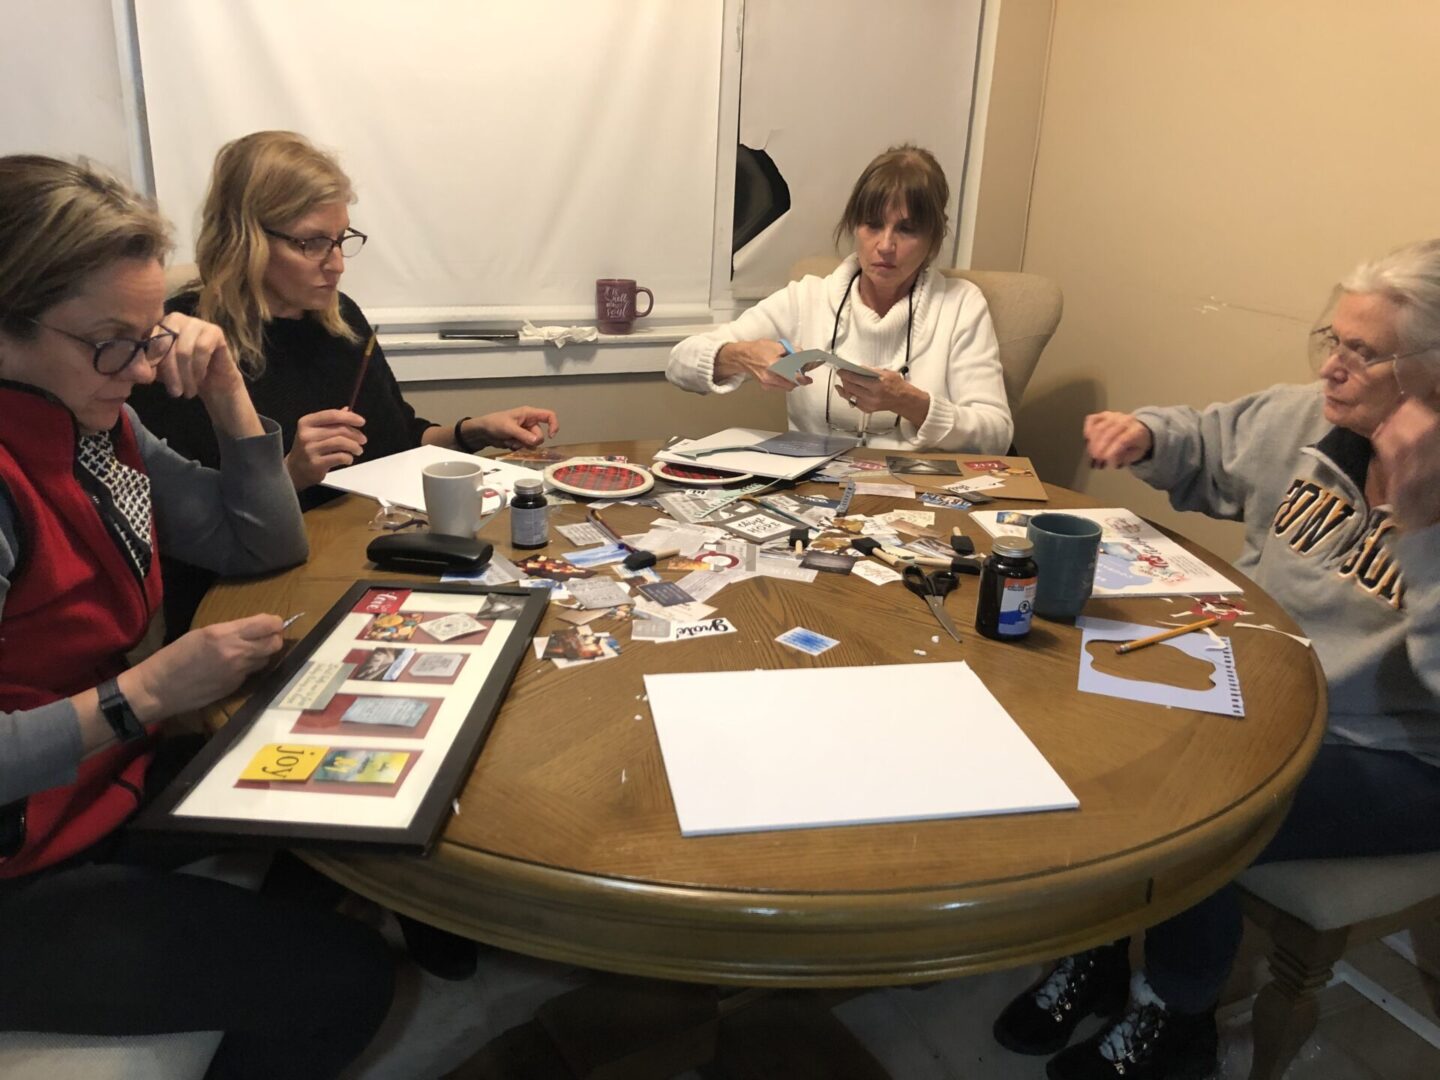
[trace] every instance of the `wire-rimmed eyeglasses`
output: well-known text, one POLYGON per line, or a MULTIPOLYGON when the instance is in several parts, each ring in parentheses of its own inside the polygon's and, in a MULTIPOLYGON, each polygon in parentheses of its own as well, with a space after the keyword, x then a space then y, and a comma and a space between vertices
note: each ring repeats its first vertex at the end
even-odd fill
POLYGON ((1329 324, 1313 330, 1309 337, 1309 353, 1312 366, 1317 372, 1329 357, 1337 354, 1344 365, 1352 371, 1362 371, 1379 364, 1397 361, 1422 354, 1440 347, 1440 341, 1411 350, 1384 355, 1375 355, 1362 343, 1358 348, 1341 340, 1329 324))
POLYGON ((358 254, 368 240, 368 235, 353 229, 346 229, 339 237, 320 236, 304 238, 297 237, 263 226, 263 231, 270 236, 287 241, 298 249, 306 259, 317 262, 322 262, 329 258, 332 251, 338 247, 343 257, 350 258, 358 254))
POLYGON ((92 363, 97 373, 107 376, 119 374, 142 355, 151 366, 158 365, 170 351, 177 337, 175 332, 160 324, 156 332, 144 339, 120 337, 94 341, 29 316, 13 316, 93 349, 92 363))

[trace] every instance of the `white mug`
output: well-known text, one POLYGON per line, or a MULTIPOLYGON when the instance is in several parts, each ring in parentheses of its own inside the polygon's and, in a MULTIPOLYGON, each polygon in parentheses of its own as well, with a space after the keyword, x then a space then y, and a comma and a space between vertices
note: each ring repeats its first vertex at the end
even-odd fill
POLYGON ((424 466, 422 478, 425 504, 431 533, 473 538, 485 521, 507 505, 508 499, 503 492, 484 486, 485 469, 479 462, 459 461, 446 461, 424 466), (483 511, 486 497, 498 498, 499 503, 488 515, 483 511))

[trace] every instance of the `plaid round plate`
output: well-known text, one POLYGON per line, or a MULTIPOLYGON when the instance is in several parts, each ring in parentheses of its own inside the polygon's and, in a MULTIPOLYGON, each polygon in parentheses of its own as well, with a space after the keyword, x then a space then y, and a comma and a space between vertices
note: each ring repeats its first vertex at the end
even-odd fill
POLYGON ((573 458, 565 462, 550 466, 544 470, 545 481, 564 493, 590 497, 619 499, 643 493, 653 487, 654 479, 649 471, 638 465, 608 461, 602 458, 573 458))
POLYGON ((653 474, 668 481, 688 486, 717 486, 752 479, 752 474, 748 473, 719 470, 700 466, 663 461, 654 461, 651 466, 653 474))

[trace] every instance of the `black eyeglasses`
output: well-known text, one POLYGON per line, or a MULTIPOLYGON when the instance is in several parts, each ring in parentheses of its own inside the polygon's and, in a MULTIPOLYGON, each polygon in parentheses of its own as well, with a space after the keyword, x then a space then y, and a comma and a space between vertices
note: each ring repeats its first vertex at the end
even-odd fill
POLYGON ((338 247, 343 257, 350 258, 358 254, 368 240, 368 235, 353 229, 348 229, 338 237, 323 236, 304 238, 295 237, 264 226, 263 231, 270 236, 287 241, 296 247, 307 259, 318 262, 322 262, 329 258, 332 251, 338 247))
POLYGON ((159 364, 169 352, 178 334, 161 324, 157 332, 144 339, 117 337, 96 342, 28 316, 15 316, 21 320, 68 338, 93 350, 92 363, 97 373, 108 376, 119 374, 143 354, 146 361, 153 366, 159 364))

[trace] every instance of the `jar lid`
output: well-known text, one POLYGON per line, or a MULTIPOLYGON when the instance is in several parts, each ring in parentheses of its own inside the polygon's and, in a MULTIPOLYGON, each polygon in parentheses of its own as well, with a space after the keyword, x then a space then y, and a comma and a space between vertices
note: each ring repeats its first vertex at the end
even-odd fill
POLYGON ((1031 540, 1023 536, 1001 536, 994 539, 992 545, 992 551, 997 555, 1004 557, 1028 558, 1032 556, 1034 547, 1031 540))
POLYGON ((538 478, 523 478, 515 481, 514 487, 517 494, 538 494, 543 493, 544 487, 544 483, 542 479, 538 478))

